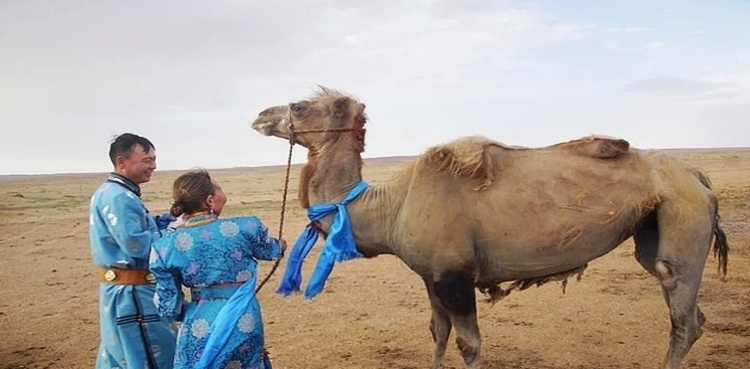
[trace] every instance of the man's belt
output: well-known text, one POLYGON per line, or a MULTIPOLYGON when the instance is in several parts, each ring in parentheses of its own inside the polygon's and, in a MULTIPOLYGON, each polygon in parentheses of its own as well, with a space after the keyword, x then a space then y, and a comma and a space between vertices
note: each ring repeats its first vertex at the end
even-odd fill
POLYGON ((154 284, 155 280, 154 276, 146 269, 130 269, 108 268, 103 268, 101 273, 102 281, 105 283, 116 284, 131 285, 154 284))

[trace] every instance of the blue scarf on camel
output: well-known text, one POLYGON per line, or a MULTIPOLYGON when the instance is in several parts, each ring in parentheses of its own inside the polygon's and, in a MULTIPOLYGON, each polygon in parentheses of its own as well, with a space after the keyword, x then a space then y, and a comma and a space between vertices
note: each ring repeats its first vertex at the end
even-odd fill
POLYGON ((302 279, 301 274, 302 264, 315 244, 318 238, 318 232, 313 226, 313 222, 320 220, 331 213, 336 212, 326 240, 317 263, 304 294, 305 299, 311 299, 323 290, 326 280, 332 271, 335 262, 345 261, 364 256, 357 249, 348 215, 345 206, 358 197, 369 185, 361 180, 339 204, 318 204, 310 206, 308 210, 308 217, 311 221, 302 233, 295 244, 289 256, 285 272, 277 292, 285 296, 295 292, 299 292, 302 279))

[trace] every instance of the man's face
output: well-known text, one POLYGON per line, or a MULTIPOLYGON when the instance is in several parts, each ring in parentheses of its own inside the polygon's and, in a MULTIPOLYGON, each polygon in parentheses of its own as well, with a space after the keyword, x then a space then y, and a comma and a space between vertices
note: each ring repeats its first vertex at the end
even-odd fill
POLYGON ((119 156, 117 159, 117 172, 137 184, 148 182, 151 178, 153 172, 156 168, 156 154, 154 149, 146 152, 144 148, 138 144, 135 144, 129 156, 119 156))

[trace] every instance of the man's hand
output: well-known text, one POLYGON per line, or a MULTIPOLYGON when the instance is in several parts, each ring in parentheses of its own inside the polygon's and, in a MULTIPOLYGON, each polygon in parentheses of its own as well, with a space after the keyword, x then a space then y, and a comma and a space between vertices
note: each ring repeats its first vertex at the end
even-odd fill
POLYGON ((282 239, 280 239, 281 251, 282 255, 284 255, 287 248, 287 244, 286 240, 282 239))

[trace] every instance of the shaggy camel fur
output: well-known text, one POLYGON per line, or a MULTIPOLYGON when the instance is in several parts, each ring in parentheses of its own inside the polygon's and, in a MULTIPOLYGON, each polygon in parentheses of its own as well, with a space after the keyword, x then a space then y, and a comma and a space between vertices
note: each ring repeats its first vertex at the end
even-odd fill
MULTIPOLYGON (((662 368, 676 369, 700 335, 705 319, 696 302, 703 269, 713 241, 721 272, 726 273, 728 247, 719 223, 717 199, 703 174, 659 152, 631 149, 626 141, 612 138, 591 137, 538 149, 510 147, 482 137, 469 137, 431 148, 387 184, 369 188, 347 207, 358 250, 367 257, 390 253, 398 257, 424 280, 432 308, 430 327, 434 342, 433 368, 442 368, 449 332, 455 327, 457 346, 468 369, 481 367, 481 340, 476 315, 476 288, 495 300, 514 290, 581 273, 588 262, 609 252, 631 236, 635 239, 637 261, 660 281, 671 318, 670 344, 662 368), (512 282, 508 288, 500 288, 502 282, 512 282)), ((362 178, 361 172, 366 118, 363 104, 347 94, 323 88, 309 99, 264 110, 251 126, 262 134, 288 139, 309 149, 308 160, 302 171, 299 198, 303 205, 339 202, 362 178)), ((330 229, 331 215, 316 224, 323 233, 330 229)))

